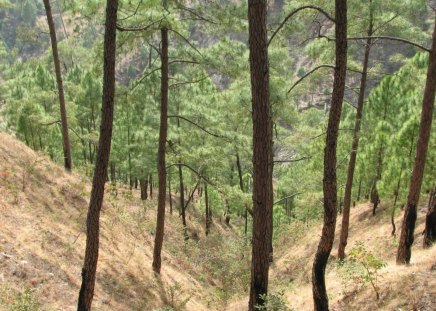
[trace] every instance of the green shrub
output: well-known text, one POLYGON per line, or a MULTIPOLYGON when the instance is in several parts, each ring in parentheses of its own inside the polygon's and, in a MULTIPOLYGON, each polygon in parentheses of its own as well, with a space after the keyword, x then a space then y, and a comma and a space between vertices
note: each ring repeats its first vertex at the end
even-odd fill
POLYGON ((40 310, 40 306, 38 302, 33 289, 27 288, 21 293, 18 293, 15 298, 13 304, 9 307, 9 311, 36 311, 40 310))
POLYGON ((284 297, 284 292, 280 292, 276 294, 263 295, 259 296, 266 302, 262 305, 257 305, 254 307, 258 310, 265 311, 292 311, 286 304, 286 300, 284 297))

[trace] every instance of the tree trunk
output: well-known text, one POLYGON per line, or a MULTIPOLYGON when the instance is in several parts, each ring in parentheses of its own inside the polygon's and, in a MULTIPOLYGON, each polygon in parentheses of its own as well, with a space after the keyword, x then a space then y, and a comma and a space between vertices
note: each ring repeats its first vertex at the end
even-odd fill
POLYGON ((430 194, 430 198, 428 204, 428 211, 426 217, 426 219, 424 235, 423 247, 426 248, 430 247, 435 241, 436 243, 436 186, 433 191, 430 194))
POLYGON ((248 0, 248 6, 250 63, 252 106, 253 134, 253 224, 252 247, 251 282, 249 301, 249 311, 254 311, 257 305, 263 306, 265 301, 262 295, 266 295, 268 291, 268 278, 272 238, 272 209, 273 199, 272 176, 273 165, 272 150, 272 116, 269 98, 269 72, 267 38, 267 0, 248 0))
MULTIPOLYGON (((353 182, 359 143, 361 123, 362 116, 365 96, 368 68, 369 58, 371 47, 371 39, 367 39, 365 46, 365 49, 363 63, 363 67, 360 84, 356 116, 354 128, 352 145, 345 188, 344 203, 342 218, 342 222, 338 252, 338 257, 343 260, 345 257, 345 248, 346 248, 349 231, 349 223, 351 200, 353 182)), ((371 37, 373 32, 373 13, 372 0, 369 3, 369 20, 368 37, 371 37)), ((360 189, 359 191, 359 197, 360 195, 360 189)))
POLYGON ((168 193, 169 199, 170 209, 170 213, 172 216, 173 210, 172 198, 171 187, 171 178, 169 175, 168 182, 168 193))
POLYGON ((153 177, 151 173, 149 176, 149 187, 150 199, 153 199, 153 177))
POLYGON ((117 0, 107 0, 105 29, 104 44, 104 68, 103 85, 102 112, 99 141, 99 147, 97 153, 97 159, 95 167, 90 201, 87 219, 87 236, 84 263, 82 270, 82 284, 80 290, 78 302, 78 311, 90 311, 94 292, 99 248, 99 235, 100 215, 104 194, 105 181, 110 154, 112 134, 115 90, 115 66, 116 44, 116 29, 118 2, 117 0))
POLYGON ((391 222, 392 228, 391 235, 394 236, 395 236, 396 231, 395 218, 395 214, 397 202, 399 194, 399 190, 401 185, 401 181, 403 170, 402 168, 400 171, 399 179, 398 177, 397 185, 394 191, 394 199, 393 206, 391 214, 391 222))
POLYGON ((206 228, 205 232, 206 236, 210 233, 210 229, 211 221, 210 216, 211 216, 209 203, 208 194, 208 186, 206 182, 205 185, 205 189, 204 187, 205 195, 205 215, 206 219, 205 222, 206 228))
POLYGON ((53 20, 50 3, 50 0, 43 0, 47 18, 49 29, 52 48, 53 58, 55 69, 56 79, 59 99, 61 120, 61 124, 63 144, 64 162, 64 166, 66 170, 71 171, 72 167, 72 162, 68 128, 67 113, 66 108, 62 78, 59 58, 57 46, 57 41, 55 27, 53 20))
POLYGON ((165 208, 166 200, 166 169, 165 158, 167 134, 168 122, 168 41, 168 29, 164 26, 161 30, 161 89, 161 100, 160 123, 158 154, 158 181, 159 185, 158 194, 157 221, 153 257, 153 262, 152 266, 154 272, 160 274, 161 264, 161 253, 164 235, 165 208))
MULTIPOLYGON (((187 233, 187 227, 186 218, 185 207, 184 190, 183 173, 182 169, 182 165, 178 165, 179 174, 180 192, 180 211, 182 218, 182 222, 184 229, 184 236, 186 240, 188 238, 187 233)), ((180 161, 179 159, 179 163, 181 163, 180 161)))
POLYGON ((397 264, 409 264, 411 256, 411 249, 414 239, 414 232, 417 215, 417 206, 419 199, 425 164, 429 144, 436 89, 436 17, 435 22, 433 35, 431 53, 430 51, 427 75, 422 108, 421 119, 416 150, 416 154, 409 189, 408 197, 403 220, 397 256, 396 260, 397 264))
POLYGON ((337 204, 337 182, 336 169, 337 155, 336 155, 338 131, 340 120, 344 95, 346 73, 347 61, 347 0, 335 0, 335 17, 336 25, 335 29, 336 39, 336 64, 334 76, 333 92, 327 130, 325 151, 324 152, 324 177, 323 182, 324 204, 324 221, 321 239, 316 253, 312 271, 312 277, 314 308, 317 311, 324 311, 329 310, 325 281, 325 270, 332 247, 334 239, 337 212, 336 208, 337 204))
POLYGON ((148 196, 148 180, 147 178, 144 178, 140 179, 140 184, 141 200, 147 200, 148 196))
POLYGON ((110 170, 111 182, 114 184, 116 184, 116 171, 115 164, 116 166, 115 162, 111 161, 110 164, 110 170))
POLYGON ((362 180, 360 177, 358 191, 357 195, 357 199, 356 199, 358 203, 360 200, 361 194, 362 184, 362 180))

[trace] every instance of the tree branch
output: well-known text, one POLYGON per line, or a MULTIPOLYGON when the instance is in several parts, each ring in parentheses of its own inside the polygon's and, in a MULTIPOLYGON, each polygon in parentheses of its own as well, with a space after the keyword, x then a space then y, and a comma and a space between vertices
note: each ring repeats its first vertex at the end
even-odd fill
POLYGON ((369 39, 380 40, 385 40, 396 41, 408 44, 416 47, 423 50, 423 51, 430 52, 431 50, 417 43, 410 41, 406 39, 394 37, 386 36, 365 36, 361 37, 350 37, 346 39, 350 41, 357 40, 365 40, 369 39))
MULTIPOLYGON (((318 70, 322 68, 328 68, 332 69, 336 68, 332 65, 322 64, 324 65, 320 65, 314 68, 309 72, 303 76, 292 85, 288 92, 289 93, 299 84, 310 75, 318 70)), ((347 71, 355 72, 361 74, 362 74, 362 72, 358 70, 350 68, 347 68, 347 71)))
POLYGON ((297 162, 305 160, 309 160, 313 157, 311 156, 305 156, 307 157, 303 157, 298 159, 282 160, 274 160, 273 163, 290 163, 297 162))
POLYGON ((180 85, 189 84, 199 83, 200 82, 208 78, 208 76, 206 76, 202 78, 197 80, 189 81, 185 81, 179 82, 169 85, 170 88, 176 87, 180 85))
POLYGON ((324 65, 320 65, 314 68, 303 76, 298 80, 294 83, 288 91, 287 93, 289 93, 299 84, 310 75, 318 70, 322 68, 328 68, 332 69, 336 68, 332 65, 322 64, 324 65))
POLYGON ((190 41, 177 31, 173 29, 169 28, 169 30, 173 32, 183 39, 190 47, 196 51, 199 55, 203 57, 202 53, 193 45, 192 45, 190 41))
POLYGON ((276 201, 272 204, 275 205, 285 200, 296 196, 303 193, 299 192, 297 193, 295 193, 293 194, 282 198, 277 201, 276 201))
POLYGON ((126 32, 144 31, 148 29, 154 25, 161 22, 166 18, 164 17, 161 18, 161 19, 154 21, 151 23, 147 25, 143 26, 132 27, 128 27, 122 26, 118 24, 116 26, 117 30, 123 32, 128 31, 126 32))
POLYGON ((224 139, 228 141, 230 141, 230 139, 228 137, 217 134, 209 131, 209 130, 202 126, 198 124, 193 121, 182 116, 176 115, 168 115, 168 118, 176 118, 181 119, 193 125, 202 130, 208 134, 215 137, 224 139))
POLYGON ((335 23, 335 19, 328 14, 325 10, 317 6, 310 5, 306 5, 298 8, 293 11, 286 16, 286 17, 274 32, 270 38, 267 44, 268 47, 273 39, 291 17, 300 11, 306 9, 313 9, 318 11, 321 13, 330 20, 335 23))

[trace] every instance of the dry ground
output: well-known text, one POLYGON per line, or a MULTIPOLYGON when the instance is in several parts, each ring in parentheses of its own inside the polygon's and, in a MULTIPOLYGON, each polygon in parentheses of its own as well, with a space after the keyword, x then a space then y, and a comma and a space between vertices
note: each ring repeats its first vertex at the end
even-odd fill
MULTIPOLYGON (((162 277, 157 279, 151 272, 151 265, 156 201, 140 201, 137 191, 119 188, 116 196, 108 186, 101 218, 101 242, 94 310, 150 310, 171 305, 180 310, 196 311, 209 310, 245 310, 248 280, 237 280, 241 275, 237 273, 234 280, 231 265, 235 263, 250 269, 246 251, 228 253, 206 241, 219 241, 223 245, 238 238, 233 229, 216 221, 214 225, 215 237, 204 239, 202 224, 205 219, 191 208, 188 221, 191 236, 196 237, 184 244, 181 222, 177 214, 167 216, 162 277), (232 296, 223 298, 224 289, 239 283, 243 284, 232 296), (224 284, 219 273, 228 273, 227 280, 235 284, 224 284), (208 260, 216 262, 215 266, 205 265, 208 260), (220 271, 210 271, 212 266, 220 271), (234 302, 227 305, 227 299, 234 302)), ((0 310, 7 310, 17 299, 17 294, 29 288, 42 306, 42 310, 75 310, 85 243, 85 222, 91 180, 78 173, 66 174, 60 166, 52 163, 46 156, 36 153, 9 135, 0 132, 0 310)), ((416 232, 416 241, 412 255, 412 264, 408 267, 395 265, 396 239, 390 236, 389 205, 382 204, 376 216, 372 218, 369 204, 361 204, 351 210, 351 229, 348 251, 360 240, 366 248, 388 264, 381 270, 380 287, 381 299, 377 302, 374 292, 369 285, 358 288, 343 286, 335 261, 337 242, 334 247, 326 276, 332 310, 414 310, 429 311, 436 310, 436 246, 427 251, 421 248, 425 207, 420 210, 416 232)), ((275 257, 271 272, 271 292, 283 292, 289 306, 296 310, 312 310, 310 278, 311 266, 321 227, 321 223, 305 224, 295 222, 281 232, 276 242, 275 257)), ((397 228, 400 228, 401 212, 396 217, 397 228)))

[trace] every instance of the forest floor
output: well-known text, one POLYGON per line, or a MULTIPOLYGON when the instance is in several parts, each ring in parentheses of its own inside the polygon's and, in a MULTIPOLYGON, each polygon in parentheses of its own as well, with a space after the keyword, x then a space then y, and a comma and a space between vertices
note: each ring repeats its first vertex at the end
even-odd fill
MULTIPOLYGON (((151 266, 156 214, 156 198, 144 202, 139 199, 139 191, 118 187, 116 191, 108 185, 101 217, 100 252, 93 310, 150 310, 170 306, 175 310, 201 311, 206 310, 245 310, 249 278, 249 245, 238 236, 238 226, 227 226, 215 218, 211 236, 206 239, 204 235, 204 218, 198 209, 188 208, 189 241, 183 242, 183 229, 177 210, 171 215, 167 213, 163 256, 162 275, 159 279, 151 271, 151 266)), ((33 151, 9 135, 0 132, 0 310, 21 310, 18 306, 31 306, 27 310, 75 310, 81 278, 80 274, 85 244, 85 224, 90 188, 90 179, 79 173, 66 174, 62 167, 51 162, 47 156, 33 151)), ((332 310, 435 310, 436 302, 436 247, 426 250, 422 249, 422 235, 425 208, 420 208, 411 265, 407 267, 394 265, 397 239, 391 237, 390 206, 383 203, 373 218, 369 204, 360 204, 351 210, 351 225, 348 251, 359 241, 378 258, 386 263, 379 276, 380 299, 376 300, 374 291, 369 284, 346 283, 336 262, 337 242, 334 247, 326 276, 332 310)), ((313 256, 319 239, 320 221, 309 224, 295 222, 283 227, 277 235, 274 260, 271 271, 271 293, 282 292, 290 307, 296 310, 312 310, 310 278, 313 256)), ((400 228, 401 210, 396 215, 397 232, 400 228)))

